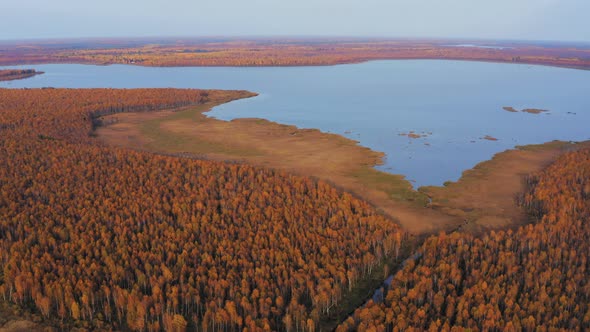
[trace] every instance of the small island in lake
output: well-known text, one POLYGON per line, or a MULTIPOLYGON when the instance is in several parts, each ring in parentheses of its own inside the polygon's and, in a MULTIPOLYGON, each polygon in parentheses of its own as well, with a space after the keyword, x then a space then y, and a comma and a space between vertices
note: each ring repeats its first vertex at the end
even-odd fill
MULTIPOLYGON (((520 112, 523 112, 533 114, 538 114, 542 113, 549 112, 548 110, 533 108, 527 108, 520 110, 520 112)), ((501 108, 508 112, 512 112, 514 113, 519 112, 519 110, 518 110, 513 107, 509 106, 505 106, 501 108)))
POLYGON ((414 131, 410 131, 406 133, 405 132, 399 133, 399 136, 406 136, 413 139, 422 138, 430 136, 432 134, 431 132, 427 132, 417 133, 414 131))
POLYGON ((505 109, 503 110, 510 112, 517 112, 519 111, 514 108, 509 106, 506 106, 502 108, 505 109))
POLYGON ((533 108, 528 108, 526 109, 522 109, 521 112, 524 112, 532 114, 538 114, 548 112, 548 110, 539 109, 533 108))
POLYGON ((479 139, 483 139, 491 141, 498 141, 498 139, 489 135, 486 135, 483 137, 479 139))
POLYGON ((3 69, 5 70, 0 70, 0 81, 7 81, 23 79, 31 77, 37 75, 43 74, 44 72, 33 70, 35 69, 3 69))

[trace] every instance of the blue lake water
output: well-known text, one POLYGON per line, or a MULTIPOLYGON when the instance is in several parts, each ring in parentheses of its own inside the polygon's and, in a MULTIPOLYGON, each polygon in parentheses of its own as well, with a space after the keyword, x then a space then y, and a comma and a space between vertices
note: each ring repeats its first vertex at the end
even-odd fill
POLYGON ((374 150, 387 153, 384 164, 376 167, 384 171, 405 175, 417 187, 423 185, 440 185, 445 181, 458 179, 463 171, 491 157, 496 153, 520 145, 548 142, 555 139, 577 141, 590 139, 590 71, 526 65, 433 60, 404 60, 400 61, 375 61, 358 64, 321 67, 273 67, 257 68, 213 67, 155 68, 123 65, 101 66, 71 64, 15 66, 8 68, 34 68, 46 73, 29 79, 0 83, 0 87, 66 87, 75 88, 105 87, 122 88, 156 87, 231 89, 244 89, 259 93, 259 97, 236 101, 216 108, 208 115, 227 120, 244 117, 257 117, 305 128, 315 128, 349 137, 374 150), (503 105, 518 108, 537 108, 551 110, 548 114, 511 113, 503 110, 503 105), (427 137, 413 139, 399 135, 410 132, 425 133, 427 137), (486 135, 494 136, 498 141, 480 139, 486 135))

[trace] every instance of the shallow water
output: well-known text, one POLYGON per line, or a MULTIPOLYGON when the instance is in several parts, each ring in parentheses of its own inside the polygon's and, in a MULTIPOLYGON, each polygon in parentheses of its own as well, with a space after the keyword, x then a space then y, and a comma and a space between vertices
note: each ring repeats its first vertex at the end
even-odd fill
POLYGON ((259 97, 236 101, 216 108, 208 115, 227 120, 242 117, 259 117, 282 123, 340 134, 359 141, 361 145, 386 153, 385 164, 377 168, 392 173, 405 175, 416 185, 440 185, 445 181, 458 179, 463 171, 501 151, 520 145, 546 142, 557 139, 578 141, 590 139, 590 71, 526 65, 433 60, 391 60, 323 67, 205 68, 194 67, 174 68, 156 68, 120 65, 104 66, 62 64, 18 66, 9 68, 34 68, 46 73, 24 80, 0 83, 0 87, 110 87, 117 88, 162 87, 226 89, 244 89, 260 93, 259 97), (551 112, 545 114, 513 113, 502 110, 503 106, 546 109, 551 112), (399 135, 411 131, 428 136, 414 139, 399 135), (494 137, 497 141, 480 139, 487 135, 494 137))

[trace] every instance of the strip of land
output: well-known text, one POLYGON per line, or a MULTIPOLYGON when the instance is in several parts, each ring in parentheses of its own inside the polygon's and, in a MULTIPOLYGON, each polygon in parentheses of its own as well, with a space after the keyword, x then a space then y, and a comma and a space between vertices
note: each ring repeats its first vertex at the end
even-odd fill
POLYGON ((5 42, 0 45, 0 65, 51 63, 124 64, 147 66, 296 66, 329 65, 355 63, 372 60, 395 59, 440 59, 534 64, 585 69, 590 69, 590 45, 570 43, 513 42, 475 41, 441 40, 422 40, 359 38, 295 38, 291 39, 253 38, 247 39, 213 38, 146 38, 140 40, 132 39, 55 40, 18 42, 5 42))
POLYGON ((216 160, 240 162, 283 170, 294 173, 323 179, 366 200, 397 221, 409 232, 415 234, 435 233, 441 230, 455 230, 459 228, 476 231, 501 228, 526 222, 527 218, 515 204, 514 197, 523 190, 522 178, 527 174, 541 169, 565 151, 586 146, 586 144, 554 143, 506 151, 466 172, 456 184, 450 184, 445 187, 427 187, 416 191, 404 177, 379 171, 372 167, 381 163, 383 154, 358 145, 357 142, 338 135, 325 133, 312 129, 301 129, 260 119, 240 119, 225 121, 207 117, 204 113, 219 103, 214 101, 204 105, 160 112, 124 113, 106 116, 97 120, 104 124, 96 129, 98 138, 109 144, 167 154, 216 160))
POLYGON ((33 69, 25 69, 21 70, 15 69, 11 69, 7 70, 0 70, 0 81, 7 81, 23 79, 31 77, 37 75, 43 74, 43 72, 39 72, 33 69))
POLYGON ((525 190, 524 178, 529 174, 542 170, 564 152, 590 147, 590 142, 573 143, 568 142, 555 141, 543 144, 523 146, 497 154, 490 160, 480 163, 472 169, 464 171, 460 180, 456 182, 447 182, 444 187, 431 186, 419 188, 419 191, 431 197, 432 201, 429 207, 448 215, 454 215, 463 220, 463 224, 456 229, 459 230, 479 233, 489 229, 501 229, 521 225, 529 221, 527 213, 515 203, 516 196, 525 190))

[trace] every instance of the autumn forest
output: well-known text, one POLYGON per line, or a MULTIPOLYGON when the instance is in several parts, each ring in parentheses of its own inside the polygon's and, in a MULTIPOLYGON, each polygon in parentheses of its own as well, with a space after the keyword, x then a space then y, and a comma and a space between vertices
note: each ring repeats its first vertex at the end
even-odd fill
POLYGON ((0 240, 2 271, 0 294, 4 300, 37 310, 46 318, 52 317, 60 322, 84 321, 87 328, 109 326, 137 330, 181 330, 185 328, 209 330, 314 330, 321 318, 378 265, 399 253, 404 235, 397 225, 379 215, 367 204, 322 182, 253 167, 154 155, 100 146, 91 136, 94 116, 106 113, 149 110, 201 103, 214 98, 235 99, 241 92, 185 90, 81 90, 40 89, 36 90, 0 90, 1 129, 0 240))
MULTIPOLYGON (((497 154, 489 164, 479 164, 455 182, 416 188, 401 175, 374 169, 384 155, 346 137, 254 118, 227 121, 205 117, 211 107, 259 95, 257 91, 160 88, 121 89, 103 88, 0 88, 0 331, 284 331, 289 332, 344 331, 590 331, 590 150, 588 142, 555 142, 497 154), (166 135, 163 126, 177 130, 160 150, 148 148, 153 141, 166 135), (318 150, 336 150, 331 164, 315 156, 318 150), (189 150, 177 142, 201 140, 204 149, 189 150), (110 131, 110 141, 98 136, 107 126, 110 131), (120 140, 139 144, 110 144, 120 140), (275 141, 275 145, 253 142, 275 141)), ((322 66, 388 59, 431 59, 496 62, 590 69, 590 46, 581 43, 491 42, 482 47, 457 40, 354 38, 315 38, 173 38, 3 41, 0 45, 0 66, 67 63, 102 65, 120 64, 155 67, 218 66, 322 66)), ((32 69, 0 69, 0 81, 37 80, 51 75, 32 69)), ((501 115, 536 117, 530 123, 550 114, 550 110, 513 106, 498 108, 501 115)), ((439 133, 400 133, 411 142, 431 146, 418 140, 439 133)), ((482 134, 484 144, 499 140, 482 134)), ((569 119, 577 114, 568 111, 563 117, 555 119, 569 119)))
MULTIPOLYGON (((404 259, 404 242, 415 242, 398 226, 362 201, 321 181, 257 167, 161 155, 104 146, 93 137, 94 119, 101 115, 123 112, 143 112, 244 97, 245 91, 150 89, 126 90, 100 89, 60 89, 4 90, 0 90, 0 195, 1 300, 34 312, 57 327, 80 326, 93 329, 168 330, 247 330, 316 331, 356 287, 383 265, 404 259)), ((394 276, 381 301, 368 302, 343 321, 337 331, 451 330, 460 327, 476 330, 533 330, 538 326, 561 329, 590 328, 587 248, 590 188, 590 152, 583 150, 566 154, 546 170, 527 177, 527 190, 516 200, 535 220, 517 229, 475 235, 461 232, 441 233, 426 239, 394 276)))

